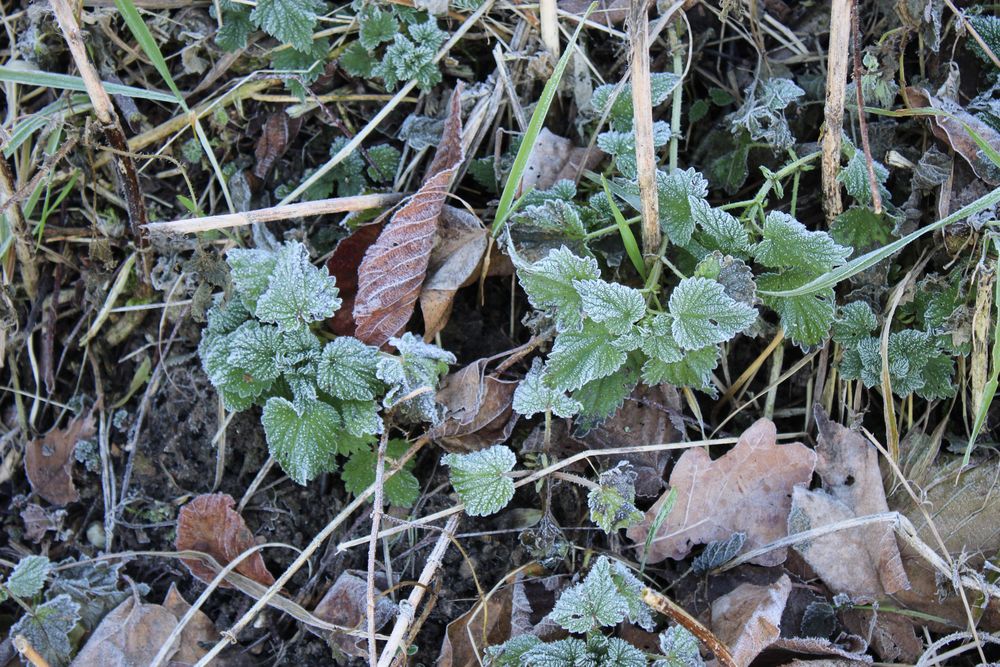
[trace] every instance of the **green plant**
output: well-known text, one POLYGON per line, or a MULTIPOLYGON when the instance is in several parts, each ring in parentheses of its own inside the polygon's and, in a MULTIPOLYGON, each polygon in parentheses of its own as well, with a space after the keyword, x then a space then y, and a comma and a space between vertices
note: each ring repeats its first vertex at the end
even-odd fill
MULTIPOLYGON (((391 409, 401 423, 438 422, 441 416, 432 390, 455 357, 409 333, 389 341, 399 353, 390 356, 352 337, 328 338, 321 326, 342 305, 334 280, 325 269, 312 266, 305 245, 292 241, 273 247, 231 250, 227 256, 234 294, 211 309, 198 351, 207 374, 229 410, 242 411, 256 404, 263 406, 262 421, 271 454, 289 476, 302 485, 322 473, 337 470, 337 455, 349 457, 342 473, 349 490, 363 489, 373 467, 372 442, 385 429, 380 409, 391 409)), ((405 469, 398 474, 388 500, 401 505, 411 504, 419 492, 411 472, 405 469)), ((397 442, 387 451, 390 458, 401 456, 397 442)))

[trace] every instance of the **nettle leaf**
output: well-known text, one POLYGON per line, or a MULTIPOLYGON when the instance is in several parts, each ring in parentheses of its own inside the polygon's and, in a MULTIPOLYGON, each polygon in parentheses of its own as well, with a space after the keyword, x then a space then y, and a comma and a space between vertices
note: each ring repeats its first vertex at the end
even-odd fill
POLYGON ((569 637, 564 639, 547 643, 539 643, 522 655, 520 665, 529 665, 533 667, 564 667, 582 665, 597 665, 588 652, 586 643, 580 639, 569 637))
POLYGON ((653 662, 653 667, 703 667, 704 661, 700 654, 698 640, 693 634, 681 625, 675 625, 659 634, 659 646, 661 657, 653 662))
POLYGON ((277 378, 280 373, 277 362, 278 351, 281 346, 282 335, 278 328, 273 326, 261 326, 254 322, 249 322, 235 331, 230 338, 228 363, 234 367, 235 371, 246 377, 249 383, 266 387, 277 378))
POLYGON ((334 469, 341 424, 341 419, 335 408, 321 401, 313 401, 304 406, 300 412, 293 403, 282 397, 271 397, 265 404, 262 417, 262 422, 271 454, 290 478, 303 485, 320 474, 334 469))
POLYGON ((750 252, 750 245, 748 233, 742 223, 729 213, 713 207, 704 198, 691 196, 689 200, 690 214, 695 227, 699 232, 697 236, 698 242, 709 251, 718 251, 726 255, 742 258, 748 257, 750 252))
POLYGON ((525 663, 523 657, 532 649, 542 644, 542 640, 535 635, 527 634, 520 634, 512 637, 500 645, 487 647, 485 651, 486 664, 492 667, 522 667, 525 663))
POLYGON ((590 321, 586 321, 580 331, 565 331, 557 335, 548 360, 544 380, 551 387, 566 391, 573 391, 594 380, 609 376, 620 368, 626 362, 627 352, 610 344, 613 338, 610 332, 600 324, 590 321))
POLYGON ((395 176, 402 157, 400 151, 393 146, 386 144, 381 144, 371 147, 368 151, 368 157, 372 164, 368 169, 368 176, 375 182, 391 182, 395 176))
POLYGON ((715 281, 704 278, 686 278, 679 283, 670 295, 669 310, 673 318, 671 326, 674 339, 682 349, 692 350, 727 341, 756 322, 757 311, 750 306, 736 301, 726 294, 722 285, 715 281))
POLYGON ((216 303, 207 313, 206 332, 221 335, 231 333, 248 320, 252 316, 239 298, 233 298, 225 302, 216 303))
POLYGON ((376 49, 381 43, 392 41, 399 29, 399 25, 391 11, 384 11, 375 5, 369 3, 356 15, 359 22, 359 41, 362 46, 369 51, 376 49))
POLYGON ((617 637, 610 638, 604 635, 596 633, 587 637, 586 644, 587 655, 585 660, 574 664, 590 664, 600 667, 644 667, 648 664, 645 654, 625 640, 617 637))
POLYGON ((372 401, 377 397, 382 385, 377 376, 378 353, 376 349, 352 337, 340 337, 326 344, 320 354, 317 365, 317 382, 320 389, 340 399, 359 401, 372 401))
POLYGON ((24 600, 29 600, 40 593, 52 568, 52 564, 46 556, 29 555, 21 558, 7 579, 5 585, 10 594, 24 600))
POLYGON ((70 637, 79 620, 80 605, 66 594, 60 594, 27 612, 10 628, 9 636, 23 635, 30 645, 53 667, 64 667, 69 664, 73 648, 70 637))
POLYGON ((277 254, 273 251, 261 249, 230 249, 226 255, 226 259, 231 271, 231 278, 238 296, 248 311, 252 314, 256 309, 257 301, 267 288, 273 271, 277 261, 277 254))
POLYGON ((860 340, 870 337, 872 332, 878 327, 878 319, 869 305, 862 300, 841 306, 839 316, 833 324, 833 339, 840 344, 854 347, 860 340))
POLYGON ((628 618, 630 622, 651 630, 654 626, 650 611, 641 598, 642 584, 620 563, 611 561, 605 556, 600 556, 582 583, 564 590, 548 617, 568 631, 576 633, 588 633, 597 628, 614 626, 628 618))
POLYGON ((230 335, 215 335, 204 332, 199 347, 199 354, 205 372, 222 397, 227 409, 234 411, 241 411, 247 409, 259 395, 270 386, 270 381, 260 381, 245 373, 229 361, 232 339, 239 336, 244 327, 251 328, 260 326, 252 320, 230 335))
POLYGON ((263 30, 280 41, 291 45, 301 51, 309 51, 312 45, 312 34, 318 20, 318 13, 324 9, 324 3, 319 0, 259 0, 249 18, 263 30))
MULTIPOLYGON (((132 590, 119 590, 124 562, 113 563, 106 561, 77 562, 70 557, 58 564, 72 566, 55 574, 45 594, 50 600, 64 594, 79 605, 79 623, 87 631, 94 630, 104 616, 132 594, 132 590)), ((146 593, 144 584, 136 584, 136 588, 140 594, 146 593)))
POLYGON ((695 228, 695 221, 692 210, 692 200, 702 200, 707 196, 708 183, 702 174, 693 168, 679 170, 671 174, 661 171, 657 172, 658 209, 661 228, 673 243, 683 246, 689 243, 695 228))
MULTIPOLYGON (((375 482, 376 474, 377 452, 367 447, 352 453, 342 469, 341 477, 347 490, 355 496, 363 492, 375 482)), ((383 487, 385 497, 392 505, 410 508, 420 495, 420 483, 411 471, 415 462, 411 459, 394 475, 386 479, 383 487)), ((387 470, 395 466, 395 462, 405 454, 410 444, 404 440, 394 439, 386 443, 385 467, 387 470)))
POLYGON ((635 482, 638 476, 627 461, 620 461, 616 467, 601 473, 598 479, 598 488, 592 489, 588 495, 588 505, 591 520, 609 534, 618 530, 630 527, 640 522, 645 515, 635 507, 635 482))
POLYGON ((743 532, 736 532, 726 539, 713 541, 708 544, 700 555, 695 558, 692 563, 692 569, 695 574, 702 575, 734 558, 740 551, 746 541, 747 535, 743 532))
MULTIPOLYGON (((835 312, 835 295, 832 287, 812 294, 793 297, 778 297, 762 296, 763 303, 779 314, 784 333, 793 343, 805 347, 819 344, 829 335, 835 312)), ((809 282, 813 275, 804 271, 792 270, 779 274, 769 273, 758 276, 758 286, 762 291, 775 291, 793 289, 809 282)))
POLYGON ((275 323, 283 330, 293 329, 301 325, 330 318, 341 305, 334 279, 330 277, 325 265, 320 269, 311 264, 307 249, 300 242, 290 242, 279 248, 275 266, 266 290, 258 299, 255 313, 262 321, 275 323))
POLYGON ((759 84, 756 88, 752 85, 746 90, 745 101, 742 107, 728 117, 733 132, 737 133, 745 129, 754 141, 769 143, 776 153, 791 148, 795 141, 784 114, 784 109, 806 93, 790 79, 773 78, 759 84))
POLYGON ((700 349, 685 352, 683 358, 677 362, 667 362, 651 357, 642 367, 642 381, 650 386, 665 383, 680 387, 692 387, 715 397, 716 391, 711 381, 711 374, 718 364, 720 351, 718 345, 711 345, 700 349))
MULTIPOLYGON (((928 400, 944 398, 954 395, 955 389, 952 384, 954 361, 940 351, 932 334, 912 329, 891 333, 888 342, 888 364, 893 393, 901 397, 914 393, 928 400)), ((849 358, 846 353, 841 365, 841 372, 846 379, 860 379, 868 388, 880 385, 882 367, 881 342, 879 338, 871 337, 859 341, 856 346, 857 357, 849 358)))
MULTIPOLYGON (((384 426, 383 422, 378 412, 379 404, 372 400, 345 400, 338 402, 337 406, 342 420, 344 429, 351 435, 360 438, 371 435, 382 433, 384 426)), ((344 449, 341 445, 338 450, 343 453, 344 449)))
POLYGON ((551 312, 554 316, 557 330, 562 331, 578 329, 582 320, 582 299, 574 286, 574 280, 600 279, 600 270, 596 261, 593 257, 582 258, 575 255, 564 246, 550 251, 547 256, 532 264, 517 269, 518 279, 528 298, 530 304, 536 309, 551 312))
POLYGON ((226 52, 232 53, 246 46, 249 35, 254 32, 255 27, 249 18, 250 12, 237 10, 223 10, 222 15, 223 19, 222 25, 216 33, 215 40, 216 44, 226 52))
POLYGON ((354 41, 345 50, 341 52, 338 62, 350 76, 357 77, 371 78, 374 74, 374 67, 376 62, 365 48, 359 41, 354 41))
POLYGON ((876 215, 870 208, 854 206, 840 214, 830 226, 830 236, 840 245, 853 247, 856 254, 862 251, 887 244, 891 239, 893 225, 885 215, 876 215))
POLYGON ((584 314, 596 322, 603 324, 612 334, 624 335, 632 331, 635 324, 646 314, 646 303, 640 291, 617 283, 608 283, 599 279, 590 280, 574 280, 573 284, 580 296, 584 314))
POLYGON ((754 249, 754 256, 757 262, 770 268, 792 267, 811 271, 814 276, 825 272, 845 262, 853 249, 838 244, 824 231, 810 231, 793 217, 781 211, 771 211, 766 216, 763 229, 763 240, 758 243, 754 249))
POLYGON ((638 382, 642 359, 640 354, 629 354, 624 365, 609 376, 591 381, 572 393, 572 399, 581 405, 574 424, 577 435, 584 434, 617 412, 638 382))
POLYGON ((407 331, 401 338, 390 338, 389 343, 398 349, 399 357, 380 357, 375 375, 389 387, 383 399, 383 405, 388 408, 394 408, 403 419, 412 422, 429 422, 436 425, 441 419, 441 410, 435 401, 435 392, 440 376, 447 372, 449 364, 457 363, 454 355, 436 346, 424 342, 418 337, 407 331), (402 399, 419 391, 419 393, 406 400, 402 399))
MULTIPOLYGON (((617 130, 624 131, 631 128, 634 120, 631 88, 631 84, 626 84, 609 108, 612 93, 618 84, 603 84, 595 89, 591 98, 591 103, 596 114, 601 115, 608 114, 609 125, 617 130)), ((663 103, 681 81, 681 77, 673 73, 650 73, 650 88, 652 105, 656 106, 663 103)))
POLYGON ((505 507, 513 497, 515 490, 513 480, 506 475, 517 464, 514 452, 504 445, 495 445, 488 448, 467 454, 446 454, 441 461, 451 468, 449 475, 452 485, 464 504, 466 513, 472 516, 486 516, 498 512, 505 507))
MULTIPOLYGON (((866 158, 863 152, 845 141, 845 150, 853 152, 847 164, 837 176, 837 180, 844 184, 847 193, 863 206, 868 206, 872 204, 873 199, 866 158)), ((884 199, 888 199, 888 192, 883 186, 889 175, 888 169, 877 161, 873 160, 873 168, 880 193, 884 195, 884 199)))
POLYGON ((537 414, 543 414, 548 411, 559 417, 568 418, 576 414, 582 407, 581 403, 566 396, 564 392, 546 386, 542 380, 543 370, 541 360, 536 358, 531 369, 515 390, 513 398, 512 407, 515 412, 529 418, 537 414))
POLYGON ((667 363, 675 363, 681 361, 685 354, 674 338, 672 331, 673 325, 673 317, 665 313, 658 313, 650 317, 645 323, 641 344, 641 350, 649 357, 667 363))

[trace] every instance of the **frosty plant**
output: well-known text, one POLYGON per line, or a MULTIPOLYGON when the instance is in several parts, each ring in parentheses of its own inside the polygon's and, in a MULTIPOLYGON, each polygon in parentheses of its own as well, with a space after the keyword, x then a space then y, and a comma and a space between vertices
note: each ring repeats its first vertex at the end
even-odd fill
MULTIPOLYGON (((335 281, 325 269, 311 265, 306 247, 297 241, 268 247, 229 250, 227 259, 231 272, 233 294, 210 310, 199 351, 206 372, 228 410, 243 411, 256 404, 263 406, 262 420, 270 453, 290 477, 302 485, 322 473, 337 470, 337 455, 349 457, 342 474, 349 489, 359 491, 374 479, 373 440, 383 429, 382 409, 392 409, 394 419, 404 423, 436 422, 441 418, 433 390, 454 356, 408 333, 389 341, 398 354, 386 354, 352 337, 328 337, 321 324, 341 306, 335 281)), ((387 482, 387 498, 397 504, 410 505, 419 494, 415 477, 405 468, 387 482)), ((403 455, 398 443, 389 442, 389 459, 403 455)))

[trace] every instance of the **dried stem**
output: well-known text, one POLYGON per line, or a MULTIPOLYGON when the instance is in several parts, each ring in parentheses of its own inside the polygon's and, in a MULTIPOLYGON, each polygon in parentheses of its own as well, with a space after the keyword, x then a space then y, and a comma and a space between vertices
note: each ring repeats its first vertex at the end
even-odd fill
POLYGON ((855 85, 859 125, 862 145, 865 157, 870 190, 871 190, 873 210, 876 215, 880 215, 882 211, 882 202, 879 184, 875 172, 868 134, 862 87, 861 56, 861 43, 857 3, 855 4, 852 13, 852 28, 854 45, 853 54, 853 73, 855 85))
MULTIPOLYGON (((0 155, 0 204, 9 208, 10 213, 7 217, 10 224, 10 232, 13 237, 14 253, 21 270, 21 275, 27 295, 33 301, 37 293, 38 276, 38 268, 35 264, 31 240, 27 224, 15 195, 14 179, 7 161, 0 155)), ((9 280, 13 277, 5 271, 5 279, 9 280)), ((10 271, 13 266, 5 266, 10 271)))
POLYGON ((825 128, 822 143, 822 175, 823 203, 828 225, 843 211, 840 184, 837 178, 840 166, 840 159, 850 40, 851 0, 832 0, 830 34, 827 67, 825 110, 825 128))
POLYGON ((649 29, 647 10, 649 0, 630 0, 629 30, 631 49, 631 73, 638 185, 641 200, 643 253, 647 258, 656 254, 661 234, 658 215, 658 195, 656 187, 656 159, 653 141, 653 127, 648 39, 649 29))
POLYGON ((378 660, 375 619, 376 615, 375 578, 375 568, 378 542, 377 538, 383 514, 385 459, 389 428, 389 424, 384 424, 377 452, 375 471, 373 505, 371 515, 371 540, 369 546, 367 566, 366 607, 366 615, 368 635, 368 646, 369 662, 372 667, 376 667, 378 660))

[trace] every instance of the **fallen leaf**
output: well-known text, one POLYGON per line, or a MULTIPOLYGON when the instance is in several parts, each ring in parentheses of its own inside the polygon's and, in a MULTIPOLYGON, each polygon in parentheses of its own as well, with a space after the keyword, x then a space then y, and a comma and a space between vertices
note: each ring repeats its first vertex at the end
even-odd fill
MULTIPOLYGON (((131 596, 105 616, 69 667, 136 667, 146 665, 168 639, 177 624, 176 616, 161 605, 143 603, 135 596, 131 596)), ((174 645, 168 655, 173 655, 178 649, 174 645)))
POLYGON ((797 654, 815 656, 836 656, 844 660, 825 660, 811 661, 805 664, 813 667, 830 662, 855 666, 873 663, 872 657, 866 654, 867 644, 859 637, 855 635, 846 635, 845 639, 854 646, 844 646, 823 638, 801 637, 788 638, 781 636, 768 647, 768 659, 774 651, 786 651, 797 654))
POLYGON ((48 502, 57 505, 64 505, 77 501, 80 497, 72 478, 72 469, 75 460, 73 454, 78 441, 94 436, 96 431, 92 412, 84 416, 80 416, 73 419, 65 429, 52 430, 44 438, 28 442, 25 455, 25 470, 33 491, 48 502))
MULTIPOLYGON (((179 551, 190 550, 203 552, 210 555, 223 566, 228 564, 243 552, 256 545, 253 535, 238 512, 234 509, 235 501, 230 495, 220 494, 201 494, 181 508, 178 517, 175 547, 179 551)), ((240 562, 235 571, 265 586, 269 586, 274 583, 274 578, 268 570, 260 553, 255 552, 240 562)), ((191 559, 181 559, 193 575, 207 584, 218 574, 213 568, 199 560, 191 559)), ((220 587, 231 587, 224 580, 220 587)))
MULTIPOLYGON (((652 542, 647 561, 654 563, 669 557, 676 560, 686 557, 695 545, 725 539, 739 531, 748 535, 742 551, 749 551, 770 543, 787 535, 787 520, 791 504, 792 488, 809 483, 816 463, 816 453, 800 443, 777 445, 775 424, 767 419, 760 419, 742 434, 734 448, 714 462, 703 448, 688 448, 675 465, 670 477, 670 488, 676 490, 676 501, 652 542)), ((628 530, 628 537, 642 549, 648 532, 660 508, 670 494, 666 491, 647 512, 642 522, 628 530)), ((786 549, 775 549, 750 562, 771 567, 785 561, 786 549)))
POLYGON ((928 118, 932 133, 963 157, 979 178, 993 186, 1000 184, 995 167, 989 159, 983 154, 966 127, 970 128, 995 150, 1000 151, 1000 133, 963 109, 958 103, 931 95, 924 89, 912 86, 906 88, 904 98, 911 108, 924 108, 928 107, 945 112, 928 118))
MULTIPOLYGON (((627 0, 599 0, 597 6, 590 14, 590 20, 610 26, 623 24, 628 15, 629 4, 627 0)), ((558 0, 557 4, 560 9, 578 16, 585 15, 593 0, 558 0)))
POLYGON ((437 394, 436 401, 445 407, 445 417, 442 423, 431 430, 430 437, 447 451, 465 453, 475 451, 507 440, 517 420, 517 416, 510 405, 518 382, 506 381, 485 374, 486 359, 481 359, 445 377, 437 394))
POLYGON ((868 638, 872 649, 884 662, 894 662, 898 661, 913 664, 924 651, 923 643, 916 634, 913 623, 905 617, 895 614, 882 613, 878 614, 869 611, 850 609, 843 613, 844 624, 852 632, 863 635, 868 638))
POLYGON ((728 648, 738 667, 746 667, 766 648, 780 637, 781 617, 792 588, 791 581, 787 575, 783 575, 779 580, 769 586, 762 586, 746 583, 714 601, 711 608, 711 630, 728 648))
POLYGON ((561 179, 576 180, 578 173, 583 169, 592 169, 604 158, 604 154, 596 147, 588 153, 587 147, 577 147, 572 140, 556 135, 546 128, 542 128, 526 163, 521 186, 523 192, 532 189, 541 190, 549 188, 561 179))
MULTIPOLYGON (((367 592, 367 581, 365 576, 359 576, 348 570, 341 573, 314 609, 312 614, 329 623, 347 628, 362 629, 366 628, 367 592)), ((338 649, 347 655, 358 657, 367 657, 367 639, 340 633, 335 633, 330 639, 338 649)), ((375 626, 377 631, 396 615, 397 606, 377 588, 375 592, 375 626)))
MULTIPOLYGON (((169 667, 190 667, 208 653, 208 649, 202 647, 202 643, 214 644, 219 639, 219 634, 214 624, 208 616, 199 610, 192 617, 184 627, 180 635, 177 652, 173 655, 169 663, 169 667)), ((169 611, 179 620, 190 610, 191 606, 178 591, 175 583, 171 583, 162 606, 169 611)))
POLYGON ((253 168, 253 175, 262 180, 266 180, 274 165, 285 153, 290 142, 295 138, 301 125, 301 119, 297 118, 293 119, 285 112, 277 112, 270 115, 265 122, 255 146, 255 154, 256 162, 253 168))
POLYGON ((488 232, 479 219, 468 211, 444 205, 438 225, 435 244, 431 253, 426 272, 427 277, 421 289, 419 299, 425 327, 424 340, 431 341, 444 328, 450 316, 455 295, 458 290, 475 282, 488 244, 488 232))
POLYGON ((353 336, 356 328, 353 313, 358 287, 358 268, 367 250, 378 238, 384 226, 380 221, 360 226, 347 237, 339 242, 327 263, 328 272, 335 279, 342 305, 328 322, 331 330, 338 335, 353 336))
POLYGON ((453 92, 443 134, 425 180, 418 191, 394 214, 375 243, 368 248, 358 269, 358 290, 353 309, 357 337, 365 343, 380 347, 403 329, 411 317, 423 283, 436 237, 438 222, 451 181, 464 158, 460 102, 461 84, 453 92))
POLYGON ((32 542, 37 543, 41 541, 47 531, 58 532, 62 529, 63 522, 67 514, 66 510, 61 509, 55 510, 47 510, 36 504, 30 503, 19 513, 24 525, 24 538, 32 542))

